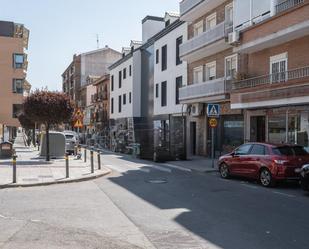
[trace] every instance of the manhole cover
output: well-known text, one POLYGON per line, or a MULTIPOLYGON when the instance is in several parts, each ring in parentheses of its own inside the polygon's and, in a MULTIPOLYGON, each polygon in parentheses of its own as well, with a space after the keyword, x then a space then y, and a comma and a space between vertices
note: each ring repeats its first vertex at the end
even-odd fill
POLYGON ((166 179, 149 179, 151 180, 146 180, 146 182, 153 184, 164 184, 168 182, 166 179))

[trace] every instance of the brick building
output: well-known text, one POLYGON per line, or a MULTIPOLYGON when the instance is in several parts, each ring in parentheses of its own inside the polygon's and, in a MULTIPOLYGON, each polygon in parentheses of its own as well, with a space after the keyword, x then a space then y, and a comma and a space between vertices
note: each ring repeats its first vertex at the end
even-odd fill
MULTIPOLYGON (((243 55, 247 63, 242 69, 244 79, 234 82, 231 97, 231 103, 232 109, 240 109, 244 111, 245 117, 245 141, 267 141, 277 143, 296 143, 308 146, 309 118, 309 7, 309 1, 303 0, 289 1, 270 1, 270 5, 263 6, 263 13, 257 17, 253 16, 245 25, 241 24, 237 27, 240 37, 238 46, 234 48, 234 52, 243 55)), ((236 16, 243 14, 243 7, 236 9, 236 16)))

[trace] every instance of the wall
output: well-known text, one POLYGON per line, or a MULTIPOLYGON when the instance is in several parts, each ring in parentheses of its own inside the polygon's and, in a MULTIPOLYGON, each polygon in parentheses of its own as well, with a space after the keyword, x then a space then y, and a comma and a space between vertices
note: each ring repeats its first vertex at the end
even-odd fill
POLYGON ((23 69, 13 69, 13 53, 24 53, 23 43, 22 39, 6 37, 0 37, 0 82, 1 86, 0 93, 0 124, 4 124, 8 126, 16 126, 16 127, 20 125, 17 119, 12 118, 13 104, 21 104, 23 100, 23 94, 17 94, 12 92, 12 86, 13 78, 20 79, 24 79, 26 76, 23 69))
MULTIPOLYGON (((121 64, 110 71, 110 77, 114 76, 114 91, 111 90, 111 82, 110 85, 110 102, 113 97, 114 101, 114 113, 110 112, 110 117, 111 119, 115 119, 131 117, 133 116, 133 104, 129 102, 129 94, 131 91, 132 95, 132 101, 138 96, 133 96, 133 79, 135 82, 133 71, 138 69, 137 68, 135 69, 135 65, 133 65, 133 58, 131 55, 131 57, 121 64), (118 98, 120 94, 121 96, 121 100, 123 103, 123 94, 126 94, 126 105, 121 104, 122 108, 121 113, 118 112, 118 98), (119 71, 121 71, 122 73, 122 86, 119 90, 119 71), (123 79, 123 71, 125 67, 127 71, 126 75, 127 75, 126 79, 123 79), (129 76, 129 66, 132 65, 132 76, 129 76)), ((134 107, 137 107, 136 103, 134 107)), ((110 107, 111 109, 111 105, 110 103, 110 107)))
POLYGON ((173 30, 172 31, 155 42, 154 47, 154 52, 158 49, 160 53, 159 60, 158 64, 155 63, 155 55, 154 58, 154 85, 153 90, 155 93, 155 85, 159 83, 159 94, 158 98, 154 97, 154 115, 169 114, 181 113, 182 109, 182 105, 176 105, 176 78, 182 76, 183 80, 183 86, 187 85, 187 63, 183 61, 181 65, 176 65, 176 39, 181 36, 183 37, 183 43, 186 42, 187 32, 187 24, 182 24, 182 25, 173 30), (161 83, 167 80, 167 106, 161 107, 161 83), (162 56, 161 49, 165 45, 167 45, 167 70, 163 71, 161 69, 161 63, 162 61, 161 54, 162 56))
MULTIPOLYGON (((147 40, 163 29, 164 29, 165 25, 163 18, 161 19, 163 20, 154 20, 150 19, 143 21, 142 26, 142 40, 143 44, 147 42, 147 40)), ((157 19, 156 16, 155 18, 157 19)))

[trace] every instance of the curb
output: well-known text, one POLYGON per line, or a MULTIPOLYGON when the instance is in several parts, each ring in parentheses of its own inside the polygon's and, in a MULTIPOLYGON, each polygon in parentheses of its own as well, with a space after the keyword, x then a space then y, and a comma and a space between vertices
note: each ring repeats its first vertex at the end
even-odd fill
POLYGON ((55 181, 45 182, 39 183, 21 184, 10 184, 0 185, 0 189, 17 188, 27 188, 32 187, 47 186, 60 184, 64 184, 81 182, 88 181, 100 178, 109 174, 113 171, 109 169, 107 169, 102 173, 101 173, 93 175, 87 177, 83 177, 70 179, 66 179, 55 181))

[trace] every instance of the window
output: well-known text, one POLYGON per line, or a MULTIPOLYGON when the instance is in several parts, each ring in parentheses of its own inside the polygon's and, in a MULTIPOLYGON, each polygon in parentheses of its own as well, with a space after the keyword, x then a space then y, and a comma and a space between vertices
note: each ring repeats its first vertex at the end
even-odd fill
POLYGON ((155 89, 155 97, 158 98, 159 96, 159 84, 156 84, 155 89))
POLYGON ((197 36, 203 33, 203 21, 201 21, 195 24, 194 25, 193 30, 194 28, 194 36, 197 36))
POLYGON ((114 98, 111 98, 111 112, 113 115, 114 111, 114 98))
POLYGON ((167 82, 165 81, 166 82, 162 82, 161 85, 161 105, 162 107, 167 105, 167 82))
POLYGON ((216 79, 216 61, 209 63, 205 65, 206 73, 206 81, 208 81, 216 79))
POLYGON ((112 74, 111 79, 111 91, 114 91, 114 77, 112 74))
POLYGON ((166 45, 162 47, 162 58, 161 65, 162 71, 165 71, 167 68, 167 45, 166 45))
POLYGON ((176 102, 175 100, 176 105, 180 104, 179 97, 179 90, 182 86, 182 76, 178 77, 176 79, 176 102))
POLYGON ((118 101, 118 112, 121 113, 122 109, 122 104, 121 100, 122 96, 120 95, 119 94, 118 101))
POLYGON ((159 49, 157 49, 156 52, 156 64, 160 63, 159 62, 159 49))
POLYGON ((126 94, 123 94, 123 105, 126 105, 126 94))
POLYGON ((130 65, 129 68, 129 76, 132 76, 132 65, 130 65))
POLYGON ((22 109, 22 105, 20 104, 13 104, 13 108, 12 117, 14 118, 18 118, 18 115, 21 113, 22 109))
POLYGON ((13 79, 13 87, 12 85, 13 89, 12 88, 13 92, 14 93, 23 94, 23 86, 24 80, 22 79, 13 79))
POLYGON ((256 144, 255 146, 254 144, 251 150, 250 155, 265 155, 267 151, 266 147, 264 145, 260 145, 256 144))
POLYGON ((126 79, 126 68, 124 68, 123 71, 123 79, 126 79))
POLYGON ((288 60, 287 53, 283 53, 275 56, 270 57, 270 64, 271 82, 285 82, 287 79, 287 64, 288 60))
POLYGON ((24 62, 24 55, 22 54, 14 54, 13 59, 13 64, 14 68, 23 68, 24 62))
POLYGON ((225 76, 226 78, 231 79, 235 77, 236 76, 237 68, 237 55, 231 55, 233 56, 226 57, 225 60, 225 76))
POLYGON ((179 55, 180 51, 180 46, 183 42, 183 38, 182 36, 178 38, 177 37, 176 44, 176 65, 178 65, 182 64, 182 62, 179 55))
POLYGON ((251 144, 247 144, 240 146, 235 152, 236 155, 247 155, 249 152, 252 146, 251 144))
POLYGON ((132 101, 132 93, 130 91, 129 96, 129 102, 131 105, 132 101))
POLYGON ((231 3, 225 6, 225 22, 227 23, 228 27, 233 27, 233 3, 231 3))
POLYGON ((216 26, 217 22, 217 20, 216 13, 215 13, 211 15, 206 18, 206 30, 210 30, 214 28, 216 26))
POLYGON ((201 66, 198 67, 193 69, 193 81, 195 84, 203 82, 203 67, 201 66))
POLYGON ((122 86, 122 71, 119 71, 119 88, 123 87, 122 86))

